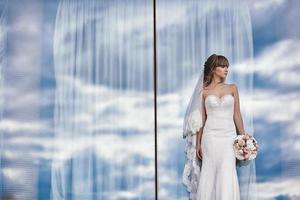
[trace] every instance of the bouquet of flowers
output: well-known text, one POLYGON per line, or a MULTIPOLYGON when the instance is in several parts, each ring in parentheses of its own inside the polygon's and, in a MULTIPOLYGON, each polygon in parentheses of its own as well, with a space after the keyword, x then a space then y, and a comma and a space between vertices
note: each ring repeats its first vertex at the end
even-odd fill
POLYGON ((254 137, 246 133, 247 134, 237 135, 234 141, 233 148, 234 148, 235 156, 238 160, 251 160, 256 158, 257 153, 259 146, 257 142, 254 137))

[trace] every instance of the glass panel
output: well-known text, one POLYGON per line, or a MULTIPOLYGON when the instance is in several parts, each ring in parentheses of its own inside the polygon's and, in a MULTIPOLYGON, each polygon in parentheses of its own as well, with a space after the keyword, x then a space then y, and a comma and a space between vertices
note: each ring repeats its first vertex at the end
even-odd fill
MULTIPOLYGON (((158 38, 157 43, 158 59, 158 89, 159 93, 158 102, 158 129, 159 181, 159 199, 187 199, 189 195, 186 188, 182 182, 182 176, 186 159, 185 150, 186 141, 182 137, 183 119, 187 106, 200 73, 206 59, 213 53, 224 55, 229 59, 230 65, 230 73, 226 81, 228 83, 234 83, 239 86, 241 106, 246 130, 253 133, 251 104, 252 80, 253 75, 251 61, 253 57, 252 37, 250 17, 248 9, 244 1, 226 0, 195 0, 191 1, 179 0, 170 1, 168 0, 157 0, 157 26, 158 38), (242 65, 246 60, 249 64, 247 69, 242 65), (247 74, 242 72, 247 70, 247 74)), ((255 170, 255 165, 251 164, 250 170, 255 170)), ((239 177, 241 182, 247 181, 242 179, 243 175, 239 177)))
MULTIPOLYGON (((0 106, 3 112, 1 150, 1 198, 29 200, 40 199, 68 199, 72 200, 117 199, 154 199, 155 189, 154 141, 153 78, 153 11, 152 2, 145 0, 75 1, 71 0, 53 1, 30 0, 30 3, 22 4, 18 1, 8 1, 9 31, 7 56, 9 65, 4 72, 4 87, 0 84, 1 90, 5 88, 5 97, 5 107, 0 106)), ((5 33, 2 16, 1 19, 1 36, 5 33)), ((3 54, 1 49, 1 73, 3 70, 3 54)), ((0 43, 2 50, 4 42, 2 36, 0 43)))

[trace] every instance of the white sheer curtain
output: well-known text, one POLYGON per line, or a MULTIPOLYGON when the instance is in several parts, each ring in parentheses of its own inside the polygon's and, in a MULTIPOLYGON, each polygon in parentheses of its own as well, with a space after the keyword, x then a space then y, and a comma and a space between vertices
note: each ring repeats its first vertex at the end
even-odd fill
MULTIPOLYGON (((158 84, 159 96, 158 105, 159 165, 159 199, 187 199, 188 195, 181 179, 182 175, 185 158, 184 150, 185 142, 182 138, 182 126, 184 113, 200 72, 208 56, 214 53, 226 56, 229 60, 230 64, 228 77, 226 83, 235 83, 238 87, 240 94, 241 111, 243 116, 245 130, 253 135, 253 118, 251 109, 253 81, 253 68, 252 64, 253 54, 253 47, 251 21, 248 8, 245 1, 235 0, 195 0, 191 1, 179 0, 170 1, 166 0, 158 0, 157 17, 157 27, 158 39, 157 43, 158 57, 158 84)), ((251 200, 255 199, 256 192, 250 195, 248 193, 248 182, 255 182, 255 162, 251 162, 247 167, 243 167, 243 170, 238 169, 239 180, 242 200, 250 196, 251 200)), ((255 187, 250 189, 255 192, 255 187)))
POLYGON ((154 199, 154 143, 153 84, 153 31, 152 2, 147 0, 94 0, 84 1, 62 0, 59 4, 56 19, 53 50, 54 54, 56 87, 55 100, 54 127, 55 131, 51 187, 51 199, 70 199, 74 200, 105 199, 154 199))

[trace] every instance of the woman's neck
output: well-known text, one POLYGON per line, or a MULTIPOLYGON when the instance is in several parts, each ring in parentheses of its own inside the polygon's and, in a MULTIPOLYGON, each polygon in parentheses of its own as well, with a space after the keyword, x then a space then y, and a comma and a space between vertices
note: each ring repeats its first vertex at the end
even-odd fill
POLYGON ((224 84, 224 81, 219 77, 214 77, 211 83, 214 87, 215 86, 219 84, 223 84, 222 83, 224 84))

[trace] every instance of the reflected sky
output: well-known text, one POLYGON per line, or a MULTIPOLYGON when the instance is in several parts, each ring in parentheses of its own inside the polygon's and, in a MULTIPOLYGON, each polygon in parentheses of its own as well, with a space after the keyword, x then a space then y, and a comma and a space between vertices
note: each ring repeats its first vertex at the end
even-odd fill
MULTIPOLYGON (((18 1, 10 1, 7 16, 7 66, 4 70, 5 88, 4 92, 5 102, 3 112, 3 118, 0 125, 2 137, 1 178, 1 194, 13 195, 15 199, 49 199, 51 187, 51 164, 53 153, 53 142, 58 146, 67 144, 62 141, 53 141, 54 91, 56 87, 52 49, 56 12, 59 1, 44 1, 30 0, 28 4, 22 4, 18 1)), ((261 144, 260 154, 256 158, 257 177, 259 184, 260 199, 300 199, 300 193, 297 187, 300 183, 300 160, 299 156, 300 150, 300 109, 298 105, 300 82, 300 49, 299 26, 295 26, 295 20, 299 15, 299 0, 283 0, 279 1, 271 0, 248 0, 252 19, 254 50, 255 73, 254 80, 254 126, 256 138, 261 144)), ((136 126, 131 124, 132 114, 139 114, 135 107, 144 105, 145 112, 151 111, 152 96, 140 98, 134 95, 125 99, 123 107, 117 102, 101 105, 100 110, 104 111, 113 107, 115 113, 124 113, 124 120, 118 126, 136 133, 144 130, 144 126, 136 126)), ((144 168, 134 169, 127 169, 138 175, 144 174, 144 179, 152 179, 146 175, 153 174, 153 169, 148 165, 153 157, 153 152, 148 149, 143 149, 144 144, 136 145, 135 140, 115 138, 111 134, 96 141, 99 148, 104 144, 121 144, 125 142, 136 147, 124 152, 124 159, 134 155, 133 160, 140 156, 146 158, 144 168)), ((169 106, 164 110, 158 111, 168 113, 168 109, 184 107, 177 92, 160 97, 167 100, 169 106)), ((161 191, 162 194, 172 191, 176 192, 178 180, 160 174, 162 179, 169 184, 168 191, 161 191)), ((169 121, 164 122, 169 130, 175 131, 181 129, 172 125, 172 121, 180 124, 182 120, 182 115, 169 116, 169 121)), ((171 146, 163 150, 170 154, 175 152, 179 156, 184 156, 183 151, 175 146, 171 146)), ((104 158, 108 159, 114 155, 110 149, 101 149, 104 158)), ((134 198, 130 194, 119 192, 119 198, 134 198)), ((89 86, 83 84, 77 90, 84 92, 89 91, 89 86)), ((101 87, 99 91, 104 94, 111 88, 101 87)), ((85 142, 78 143, 78 149, 88 146, 85 142)), ((167 135, 177 134, 180 141, 182 136, 180 131, 177 133, 171 132, 167 135)), ((132 24, 132 27, 139 27, 139 21, 137 20, 132 24)), ((182 172, 179 167, 174 173, 174 177, 182 172)), ((136 123, 141 125, 144 119, 140 118, 136 123)), ((66 151, 63 157, 67 159, 70 153, 66 151)), ((181 140, 178 145, 184 146, 181 140)), ((167 141, 160 141, 162 145, 167 141)), ((169 21, 170 24, 178 22, 169 21)), ((106 127, 93 127, 101 129, 106 127)))

